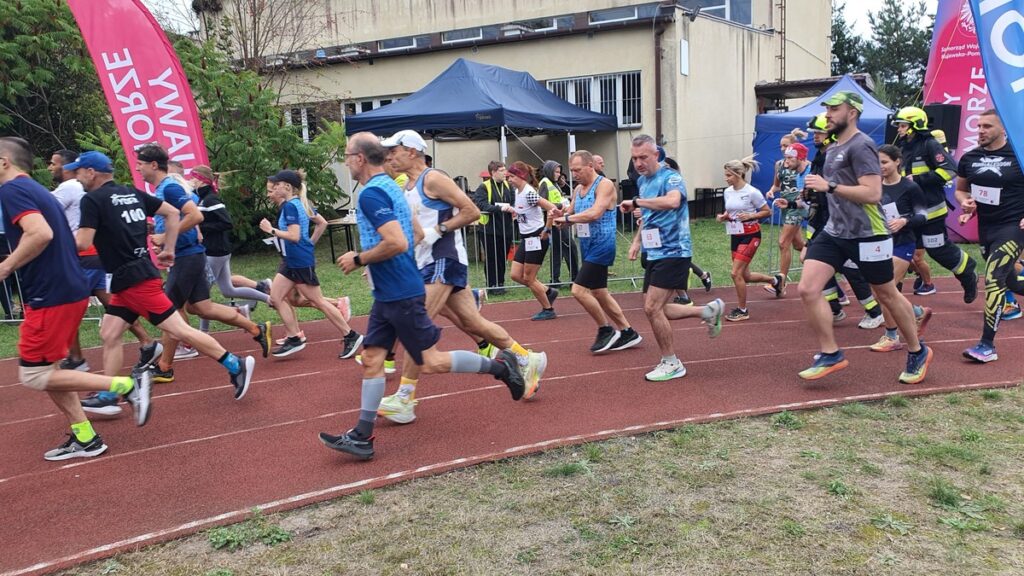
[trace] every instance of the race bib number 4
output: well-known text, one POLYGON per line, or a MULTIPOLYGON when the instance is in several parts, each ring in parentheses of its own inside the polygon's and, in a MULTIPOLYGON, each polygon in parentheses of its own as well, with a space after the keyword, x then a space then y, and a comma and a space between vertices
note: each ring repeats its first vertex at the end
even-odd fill
POLYGON ((641 232, 641 238, 643 247, 649 249, 662 247, 662 242, 660 236, 660 230, 656 228, 651 229, 643 229, 641 232))
POLYGON ((982 186, 971 184, 971 190, 972 198, 978 203, 996 206, 1000 205, 1001 188, 989 187, 982 186))
POLYGON ((892 260, 893 250, 893 245, 891 237, 881 241, 860 243, 859 250, 860 261, 865 262, 875 262, 888 260, 892 260))
POLYGON ((542 249, 541 239, 538 237, 530 237, 525 239, 525 250, 530 252, 534 251, 538 251, 542 249))
POLYGON ((728 234, 733 235, 739 235, 744 234, 744 224, 739 221, 734 221, 730 220, 725 222, 726 226, 726 230, 728 234))
POLYGON ((945 243, 945 234, 936 234, 934 235, 922 235, 922 242, 925 248, 937 248, 943 246, 945 243))
POLYGON ((580 223, 575 225, 575 230, 577 237, 582 238, 588 238, 592 235, 590 235, 589 223, 580 223))

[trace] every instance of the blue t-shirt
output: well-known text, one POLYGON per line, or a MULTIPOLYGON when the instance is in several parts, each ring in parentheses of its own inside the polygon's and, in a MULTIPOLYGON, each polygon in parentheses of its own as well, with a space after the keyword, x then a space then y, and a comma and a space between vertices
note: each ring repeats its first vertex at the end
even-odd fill
POLYGON ((62 207, 48 190, 25 175, 15 178, 0 186, 0 206, 2 210, 3 227, 12 252, 16 249, 24 233, 18 223, 27 214, 40 213, 53 231, 53 238, 37 257, 23 265, 18 271, 25 304, 33 308, 44 308, 81 301, 89 296, 90 291, 81 268, 75 243, 62 207))
POLYGON ((646 230, 657 229, 661 247, 643 247, 649 261, 670 258, 692 257, 691 240, 689 227, 687 198, 685 184, 680 174, 662 165, 654 176, 641 176, 638 181, 641 199, 649 199, 665 196, 669 192, 675 190, 681 194, 681 202, 679 207, 673 210, 651 210, 647 208, 641 208, 643 222, 642 227, 646 230))
MULTIPOLYGON (((158 185, 155 191, 155 196, 159 199, 166 202, 180 211, 190 201, 198 206, 199 199, 197 195, 188 193, 184 189, 177 181, 168 176, 158 185)), ((198 241, 198 225, 186 232, 179 233, 175 247, 176 256, 186 256, 205 252, 205 248, 198 241)), ((159 233, 165 233, 165 218, 157 214, 154 218, 154 232, 159 233)))
POLYGON ((378 231, 380 227, 392 221, 398 221, 408 241, 408 250, 385 261, 368 264, 368 278, 374 299, 381 302, 392 302, 426 295, 422 278, 417 268, 413 253, 414 248, 412 214, 403 192, 391 178, 382 173, 370 179, 359 194, 358 201, 357 220, 362 250, 367 251, 378 245, 382 239, 378 231))
POLYGON ((295 197, 282 204, 278 222, 278 228, 286 231, 290 225, 299 225, 300 237, 299 242, 281 241, 282 254, 287 268, 306 268, 315 266, 314 247, 309 236, 309 218, 300 199, 295 197))
MULTIPOLYGON (((591 222, 587 225, 589 236, 580 236, 579 240, 582 258, 586 262, 610 267, 614 262, 616 254, 616 206, 609 210, 605 211, 598 220, 591 222)), ((590 209, 595 204, 598 185, 604 177, 599 175, 584 195, 576 197, 574 205, 574 212, 578 214, 590 209)))

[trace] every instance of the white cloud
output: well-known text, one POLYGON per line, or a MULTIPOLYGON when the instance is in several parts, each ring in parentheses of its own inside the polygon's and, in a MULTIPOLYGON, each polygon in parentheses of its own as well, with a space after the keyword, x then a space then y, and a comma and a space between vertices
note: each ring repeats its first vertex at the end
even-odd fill
MULTIPOLYGON (((865 38, 871 38, 871 27, 868 18, 868 12, 876 13, 880 10, 887 0, 845 0, 845 16, 847 22, 855 33, 865 38)), ((937 5, 939 0, 925 0, 925 4, 929 15, 934 15, 936 11, 937 5)), ((896 0, 904 4, 916 4, 919 0, 896 0)), ((927 19, 921 24, 926 25, 927 19)))

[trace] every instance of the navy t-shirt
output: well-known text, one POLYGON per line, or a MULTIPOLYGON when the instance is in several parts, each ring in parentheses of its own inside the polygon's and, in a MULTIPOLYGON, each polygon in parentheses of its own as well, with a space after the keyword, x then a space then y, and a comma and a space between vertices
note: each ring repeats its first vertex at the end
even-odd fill
POLYGON ((48 190, 27 176, 21 175, 0 186, 0 202, 3 214, 3 226, 13 253, 21 241, 23 233, 19 223, 22 218, 33 213, 41 214, 51 229, 54 237, 38 256, 25 264, 18 270, 23 296, 27 305, 33 308, 51 307, 80 301, 88 297, 90 292, 80 265, 75 242, 62 207, 48 190))
MULTIPOLYGON (((180 211, 190 201, 198 205, 198 196, 186 192, 180 184, 169 176, 159 184, 154 193, 157 198, 168 203, 180 211)), ((181 257, 205 252, 205 248, 198 242, 198 225, 185 232, 179 233, 175 247, 175 253, 177 257, 181 257)), ((154 229, 156 233, 165 233, 165 224, 163 216, 155 216, 154 221, 154 229)))
POLYGON ((282 240, 281 245, 286 267, 294 269, 311 267, 315 266, 314 247, 309 236, 309 217, 299 198, 293 198, 281 205, 278 222, 278 229, 286 231, 290 225, 298 225, 300 234, 298 242, 282 240))

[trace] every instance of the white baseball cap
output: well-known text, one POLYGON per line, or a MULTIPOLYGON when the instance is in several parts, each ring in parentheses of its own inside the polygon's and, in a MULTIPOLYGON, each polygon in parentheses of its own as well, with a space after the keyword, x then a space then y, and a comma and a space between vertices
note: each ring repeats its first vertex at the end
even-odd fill
POLYGON ((425 140, 416 132, 412 130, 402 130, 385 139, 380 143, 385 147, 390 148, 395 147, 400 145, 409 148, 415 149, 421 152, 425 152, 427 148, 425 140))

